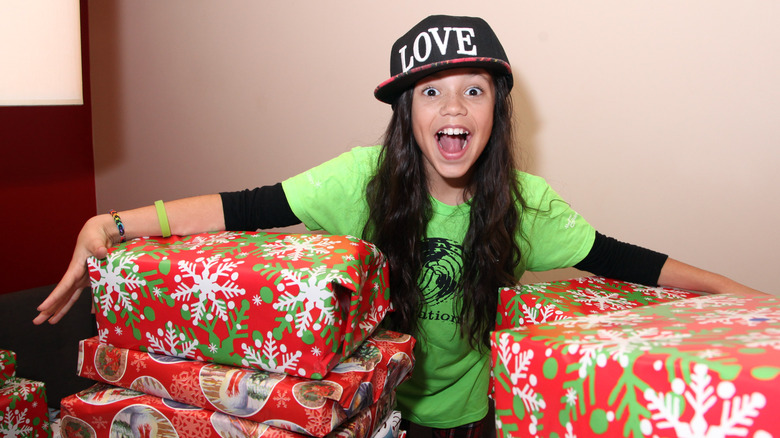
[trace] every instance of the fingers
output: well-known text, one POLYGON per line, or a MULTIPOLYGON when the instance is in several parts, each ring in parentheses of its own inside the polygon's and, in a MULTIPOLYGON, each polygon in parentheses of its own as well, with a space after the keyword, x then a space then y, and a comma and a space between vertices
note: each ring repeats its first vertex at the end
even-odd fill
POLYGON ((89 276, 86 263, 88 258, 92 256, 102 259, 106 257, 109 246, 113 243, 101 222, 113 221, 103 215, 94 217, 87 221, 79 234, 72 258, 67 270, 58 284, 48 297, 38 306, 39 315, 32 322, 36 324, 40 324, 47 320, 54 325, 68 312, 80 295, 82 289, 89 286, 89 276))
POLYGON ((78 299, 83 288, 89 286, 89 279, 86 264, 86 256, 80 256, 78 251, 76 251, 66 272, 60 281, 54 289, 49 295, 37 308, 40 313, 33 321, 34 324, 38 325, 48 320, 52 324, 57 323, 72 306, 74 302, 78 299))
POLYGON ((40 313, 33 321, 34 324, 39 325, 47 321, 51 324, 57 324, 71 308, 79 298, 83 288, 80 288, 75 290, 72 294, 59 294, 63 295, 57 299, 54 296, 54 291, 41 305, 38 309, 40 313), (45 307, 46 302, 55 299, 52 303, 45 307))

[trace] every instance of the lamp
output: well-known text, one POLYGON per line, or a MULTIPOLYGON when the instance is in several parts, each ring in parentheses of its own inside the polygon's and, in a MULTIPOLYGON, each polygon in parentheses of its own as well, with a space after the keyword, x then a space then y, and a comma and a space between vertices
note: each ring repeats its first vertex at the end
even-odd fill
POLYGON ((0 106, 53 105, 83 105, 82 84, 80 25, 80 9, 79 0, 0 0, 0 106))

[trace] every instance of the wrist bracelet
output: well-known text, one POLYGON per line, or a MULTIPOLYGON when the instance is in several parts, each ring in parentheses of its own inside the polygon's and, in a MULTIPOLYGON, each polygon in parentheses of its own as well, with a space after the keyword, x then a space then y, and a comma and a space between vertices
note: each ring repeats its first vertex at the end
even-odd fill
POLYGON ((157 200, 159 201, 155 201, 155 206, 163 238, 171 237, 171 232, 166 210, 165 209, 164 204, 162 200, 157 200))
POLYGON ((118 229, 119 233, 120 241, 119 243, 122 243, 126 241, 125 235, 125 231, 124 226, 117 212, 117 211, 112 209, 109 214, 112 216, 115 223, 118 229))

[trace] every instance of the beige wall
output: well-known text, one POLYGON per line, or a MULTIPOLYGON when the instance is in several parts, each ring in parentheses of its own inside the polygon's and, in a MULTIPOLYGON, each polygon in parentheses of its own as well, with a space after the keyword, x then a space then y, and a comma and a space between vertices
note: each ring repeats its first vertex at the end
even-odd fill
POLYGON ((780 3, 768 1, 505 1, 501 2, 419 1, 370 2, 341 0, 324 2, 172 1, 99 1, 89 1, 95 159, 98 211, 128 208, 166 199, 273 183, 311 167, 353 146, 377 142, 390 110, 372 97, 373 88, 388 76, 389 48, 399 35, 429 13, 480 15, 487 19, 502 40, 515 70, 515 97, 526 169, 543 176, 598 229, 617 238, 658 249, 690 263, 725 274, 754 287, 776 293, 780 214, 780 122, 780 3))

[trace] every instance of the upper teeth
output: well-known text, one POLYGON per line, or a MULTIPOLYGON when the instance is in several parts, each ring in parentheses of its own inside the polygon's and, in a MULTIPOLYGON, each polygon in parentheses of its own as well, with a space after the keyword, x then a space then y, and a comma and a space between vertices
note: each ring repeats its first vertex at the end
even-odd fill
POLYGON ((440 136, 441 135, 467 135, 470 133, 466 130, 461 128, 446 128, 439 131, 440 136))

